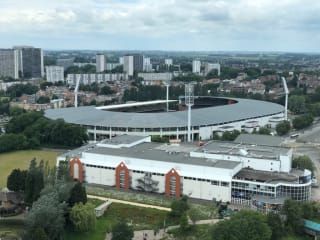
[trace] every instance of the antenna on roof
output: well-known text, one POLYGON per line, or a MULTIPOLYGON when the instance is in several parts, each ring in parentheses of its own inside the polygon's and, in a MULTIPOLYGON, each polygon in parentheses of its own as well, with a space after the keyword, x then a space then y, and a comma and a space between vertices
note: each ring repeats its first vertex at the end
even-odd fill
POLYGON ((288 109, 287 111, 288 107, 288 99, 289 91, 287 85, 286 80, 283 76, 282 79, 282 81, 285 94, 285 110, 284 114, 285 116, 284 115, 286 122, 288 119, 288 109))
POLYGON ((188 123, 187 130, 188 128, 187 134, 188 142, 191 142, 191 108, 194 104, 194 84, 192 83, 190 83, 185 85, 185 103, 187 107, 188 105, 188 123))

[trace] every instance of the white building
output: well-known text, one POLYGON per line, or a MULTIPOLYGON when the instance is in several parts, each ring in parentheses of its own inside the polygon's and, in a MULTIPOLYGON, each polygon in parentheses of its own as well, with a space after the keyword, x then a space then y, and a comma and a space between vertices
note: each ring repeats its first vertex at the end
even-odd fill
POLYGON ((151 61, 151 59, 147 57, 144 57, 143 62, 143 71, 147 72, 151 72, 153 71, 151 61))
POLYGON ((117 63, 106 63, 106 70, 110 70, 109 71, 114 69, 119 66, 121 66, 121 64, 117 63))
POLYGON ((173 65, 173 60, 171 59, 165 59, 165 65, 169 66, 173 65))
POLYGON ((188 144, 183 145, 152 143, 150 137, 143 137, 123 135, 97 143, 84 146, 62 155, 57 158, 57 164, 70 158, 70 172, 73 178, 91 184, 105 185, 125 190, 129 189, 173 196, 178 198, 183 195, 202 200, 214 200, 248 205, 265 211, 276 210, 283 204, 284 199, 290 198, 299 201, 306 201, 310 199, 311 191, 311 171, 291 169, 292 149, 270 146, 262 146, 247 144, 224 142, 209 142, 203 146, 188 144))
POLYGON ((128 80, 128 78, 127 74, 121 73, 97 73, 95 74, 68 74, 67 76, 67 80, 66 80, 68 85, 76 85, 77 79, 80 79, 80 84, 89 85, 93 83, 99 83, 112 82, 119 81, 128 80))
POLYGON ((219 77, 221 72, 220 65, 219 63, 205 63, 205 75, 206 75, 213 70, 216 69, 218 73, 218 75, 219 77))
POLYGON ((173 74, 169 72, 164 72, 166 73, 138 73, 138 77, 143 78, 142 84, 145 85, 160 85, 164 83, 172 80, 173 74))
POLYGON ((52 82, 53 83, 61 81, 64 81, 64 68, 59 66, 46 66, 46 78, 48 82, 52 82))
POLYGON ((119 57, 119 64, 122 65, 124 64, 124 57, 122 56, 123 57, 119 57))
POLYGON ((200 60, 193 60, 192 65, 192 72, 196 74, 199 74, 201 70, 201 64, 200 60))
POLYGON ((97 54, 96 57, 96 71, 97 73, 104 72, 106 69, 106 62, 105 55, 101 54, 97 54))
POLYGON ((0 77, 10 77, 16 79, 20 78, 19 77, 19 57, 18 50, 10 49, 0 49, 0 77))
POLYGON ((134 56, 124 56, 123 59, 123 71, 129 76, 133 76, 134 70, 134 56))

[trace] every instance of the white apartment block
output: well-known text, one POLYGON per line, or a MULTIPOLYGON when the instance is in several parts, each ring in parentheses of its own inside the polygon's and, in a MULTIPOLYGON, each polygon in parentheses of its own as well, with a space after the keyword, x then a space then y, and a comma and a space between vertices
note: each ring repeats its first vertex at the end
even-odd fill
POLYGON ((200 60, 193 60, 192 65, 192 72, 196 74, 200 74, 201 68, 201 64, 200 60))
POLYGON ((104 72, 106 69, 106 62, 105 55, 101 54, 97 54, 96 57, 96 71, 97 73, 104 72))
POLYGON ((123 73, 103 73, 99 74, 98 73, 94 74, 68 74, 67 77, 67 84, 70 85, 76 85, 77 80, 80 79, 80 84, 89 85, 93 83, 103 83, 111 81, 112 82, 127 80, 128 80, 128 75, 123 73))
POLYGON ((205 75, 206 75, 213 70, 216 69, 218 73, 218 75, 219 77, 221 72, 220 65, 219 63, 205 63, 205 75))
POLYGON ((173 60, 171 59, 165 59, 165 65, 169 66, 173 65, 173 60))
POLYGON ((151 72, 153 71, 151 61, 151 59, 147 57, 144 57, 143 62, 143 71, 147 72, 151 72))
POLYGON ((60 66, 46 66, 46 78, 48 82, 52 82, 53 83, 61 81, 64 81, 64 68, 60 66))
POLYGON ((125 56, 123 57, 124 61, 123 66, 123 71, 129 76, 133 76, 134 72, 134 56, 125 56))
POLYGON ((147 85, 160 85, 164 83, 172 80, 173 74, 169 72, 164 72, 166 73, 138 73, 138 77, 143 78, 142 84, 147 85))
POLYGON ((10 49, 0 49, 0 77, 11 77, 15 79, 18 79, 19 77, 19 54, 18 50, 10 49))

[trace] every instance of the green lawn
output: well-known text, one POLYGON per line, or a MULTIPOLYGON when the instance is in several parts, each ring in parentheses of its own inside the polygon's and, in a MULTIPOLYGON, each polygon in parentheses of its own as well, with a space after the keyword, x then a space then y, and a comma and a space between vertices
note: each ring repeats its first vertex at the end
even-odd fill
POLYGON ((137 207, 118 203, 112 203, 112 204, 103 217, 97 219, 97 222, 95 231, 84 233, 76 233, 69 229, 66 230, 65 235, 65 240, 84 240, 88 239, 93 240, 102 240, 105 238, 106 232, 109 232, 114 224, 121 219, 123 219, 130 224, 132 224, 135 230, 148 229, 153 229, 157 226, 161 224, 162 226, 166 219, 166 224, 176 224, 178 223, 167 218, 167 212, 154 209, 137 207))
POLYGON ((2 188, 6 186, 7 177, 11 172, 14 168, 27 169, 28 167, 30 162, 33 158, 37 158, 39 161, 43 159, 45 161, 49 161, 50 166, 54 166, 55 164, 57 155, 59 155, 59 152, 55 151, 33 150, 28 150, 24 151, 17 151, 8 153, 4 153, 0 154, 0 188, 2 188))
POLYGON ((177 239, 180 240, 188 240, 188 239, 192 240, 196 239, 203 240, 211 240, 211 234, 210 234, 212 226, 210 225, 205 224, 201 225, 190 225, 190 228, 188 232, 181 233, 179 228, 172 230, 168 231, 177 239))

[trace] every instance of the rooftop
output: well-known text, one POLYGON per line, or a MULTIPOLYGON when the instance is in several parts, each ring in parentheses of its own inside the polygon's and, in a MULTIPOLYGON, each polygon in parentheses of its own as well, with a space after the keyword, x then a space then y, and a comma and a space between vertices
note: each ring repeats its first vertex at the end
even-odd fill
POLYGON ((299 179, 299 177, 303 176, 305 171, 293 169, 288 175, 288 173, 276 172, 271 172, 254 170, 249 168, 243 168, 242 170, 237 173, 234 177, 234 179, 240 179, 244 180, 261 182, 270 183, 285 182, 292 183, 296 183, 299 179))
POLYGON ((98 143, 112 145, 127 144, 131 144, 144 139, 146 138, 145 136, 127 135, 119 135, 109 139, 105 139, 98 143))
MULTIPOLYGON (((175 163, 181 164, 185 164, 203 166, 210 167, 228 169, 233 169, 238 166, 240 162, 233 161, 215 160, 211 160, 203 158, 190 157, 188 152, 171 151, 165 148, 159 148, 159 143, 142 143, 129 148, 115 148, 95 147, 87 148, 88 150, 84 152, 91 154, 98 154, 116 156, 123 157, 136 158, 150 160, 175 163)), ((161 145, 164 146, 165 144, 161 145)))
POLYGON ((249 144, 233 142, 211 141, 203 146, 203 147, 198 149, 197 152, 204 152, 214 154, 236 155, 250 157, 254 158, 269 159, 278 160, 280 155, 286 155, 291 149, 283 147, 267 146, 263 146, 255 144, 249 144))
POLYGON ((284 142, 284 138, 275 136, 268 135, 254 134, 241 134, 233 141, 236 143, 250 144, 268 146, 279 147, 284 142))

